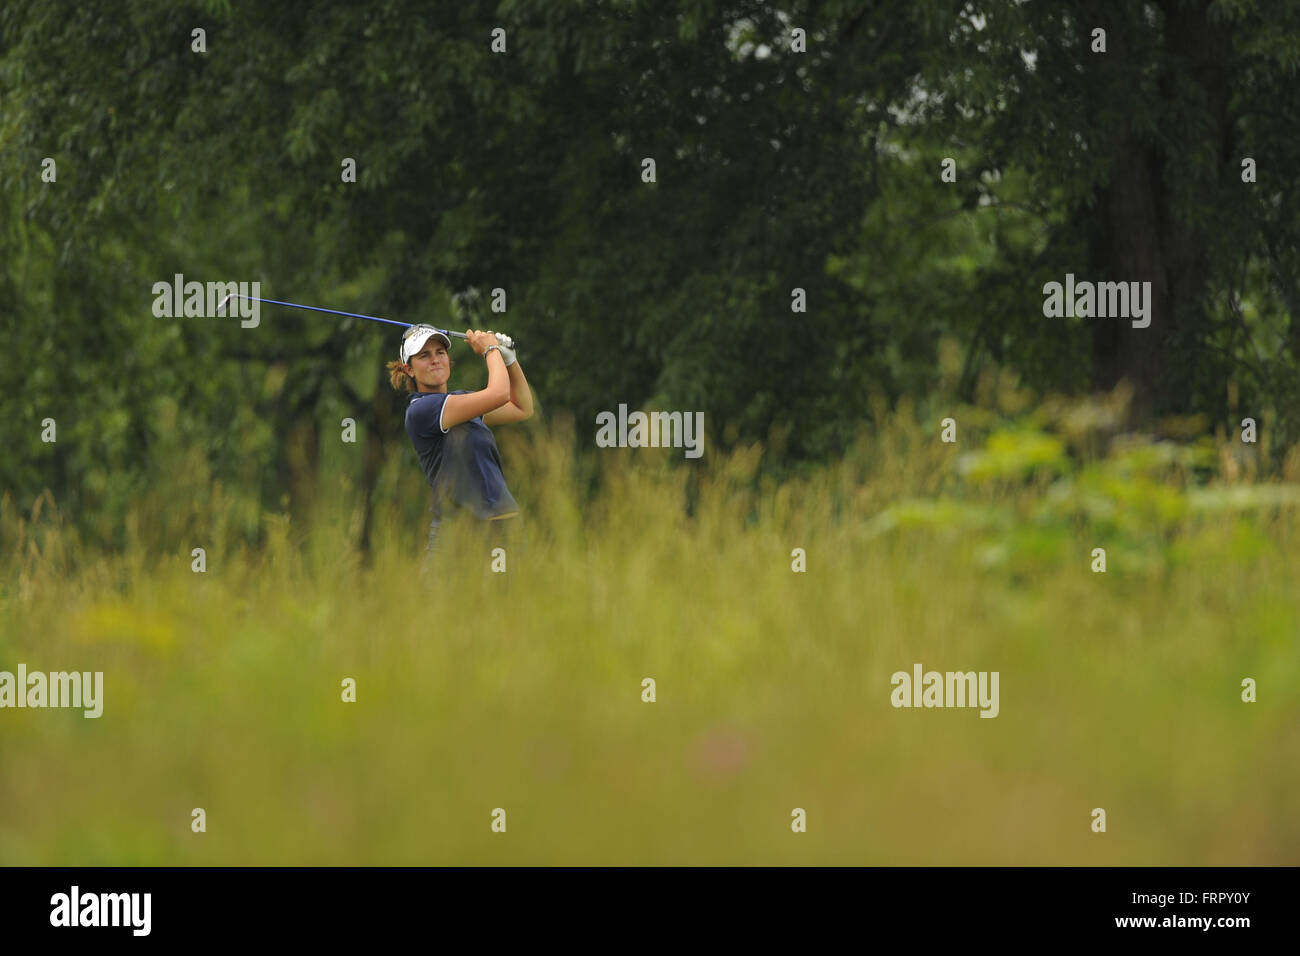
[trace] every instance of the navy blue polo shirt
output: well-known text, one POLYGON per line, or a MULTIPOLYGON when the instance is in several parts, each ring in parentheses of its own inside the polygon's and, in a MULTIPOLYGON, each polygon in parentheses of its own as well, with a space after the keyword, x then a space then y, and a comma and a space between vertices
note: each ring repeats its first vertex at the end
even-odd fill
POLYGON ((444 431, 440 421, 443 405, 448 395, 469 394, 468 390, 457 390, 446 393, 430 392, 412 394, 405 416, 405 426, 433 491, 432 510, 436 521, 458 506, 469 509, 480 519, 488 519, 518 512, 520 508, 506 486, 498 448, 492 433, 479 416, 444 431))

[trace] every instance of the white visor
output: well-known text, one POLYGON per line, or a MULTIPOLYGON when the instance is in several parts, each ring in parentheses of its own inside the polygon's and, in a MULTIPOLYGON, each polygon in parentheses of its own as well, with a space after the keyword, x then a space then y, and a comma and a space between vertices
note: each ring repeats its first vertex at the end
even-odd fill
POLYGON ((425 325, 414 325, 404 335, 400 352, 402 365, 409 363, 411 357, 421 351, 427 341, 432 337, 437 337, 448 350, 451 344, 449 337, 443 332, 433 326, 425 325))

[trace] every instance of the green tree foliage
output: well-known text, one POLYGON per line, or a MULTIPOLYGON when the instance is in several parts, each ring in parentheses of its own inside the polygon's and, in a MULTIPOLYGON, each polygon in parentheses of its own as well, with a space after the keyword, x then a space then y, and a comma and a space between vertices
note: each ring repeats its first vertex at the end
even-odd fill
POLYGON ((1131 378, 1148 412, 1202 412, 1225 424, 1231 399, 1299 439, 1295 378, 1299 215, 1294 194, 1300 15, 1284 3, 797 2, 555 2, 312 4, 93 4, 16 0, 0 10, 0 344, 6 355, 0 399, 4 487, 28 505, 39 491, 103 515, 162 473, 160 447, 204 447, 212 474, 254 489, 264 504, 277 505, 315 465, 342 412, 363 425, 362 486, 373 490, 379 460, 408 452, 399 402, 379 372, 397 345, 391 326, 266 308, 257 330, 228 319, 156 319, 149 287, 180 272, 188 279, 262 281, 264 295, 412 321, 497 326, 514 334, 543 407, 586 421, 620 403, 706 411, 712 443, 761 438, 778 426, 791 462, 838 455, 869 416, 869 395, 925 397, 945 387, 935 349, 946 334, 965 350, 955 390, 969 394, 984 360, 1010 365, 1040 389, 1081 390, 1131 378), (1070 272, 1088 279, 1151 280, 1159 293, 1151 328, 1042 317, 1042 284, 1070 272), (509 313, 464 318, 449 305, 452 292, 505 288, 509 313), (40 443, 38 423, 47 414, 61 422, 57 447, 40 443), (1259 182, 1241 183, 1242 157, 1256 159, 1259 182), (58 183, 40 181, 42 158, 58 161, 58 183), (1093 27, 1107 30, 1107 53, 1090 51, 1093 27), (808 312, 791 313, 792 289, 806 290, 808 312), (957 160, 957 182, 939 180, 944 157, 957 160), (341 182, 343 159, 357 160, 357 182, 341 182), (643 159, 656 160, 657 182, 642 182, 643 159), (191 49, 194 29, 206 30, 206 53, 191 49), (506 53, 491 51, 494 29, 505 30, 506 53), (794 29, 806 31, 806 53, 791 49, 794 29))

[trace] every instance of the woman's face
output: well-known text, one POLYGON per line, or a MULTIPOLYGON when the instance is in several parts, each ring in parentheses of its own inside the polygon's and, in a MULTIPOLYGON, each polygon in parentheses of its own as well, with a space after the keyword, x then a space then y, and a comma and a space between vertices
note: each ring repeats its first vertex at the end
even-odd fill
POLYGON ((446 348, 442 343, 431 338, 419 352, 412 356, 407 367, 416 381, 420 391, 445 391, 449 375, 450 367, 449 356, 446 348))

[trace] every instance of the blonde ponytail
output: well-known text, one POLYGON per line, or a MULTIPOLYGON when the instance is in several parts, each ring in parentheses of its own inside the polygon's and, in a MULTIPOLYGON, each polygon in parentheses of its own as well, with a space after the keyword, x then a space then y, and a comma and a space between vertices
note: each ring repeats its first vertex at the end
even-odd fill
POLYGON ((386 368, 389 374, 390 383, 393 389, 399 391, 416 392, 416 380, 406 372, 400 362, 394 360, 387 363, 386 368))

